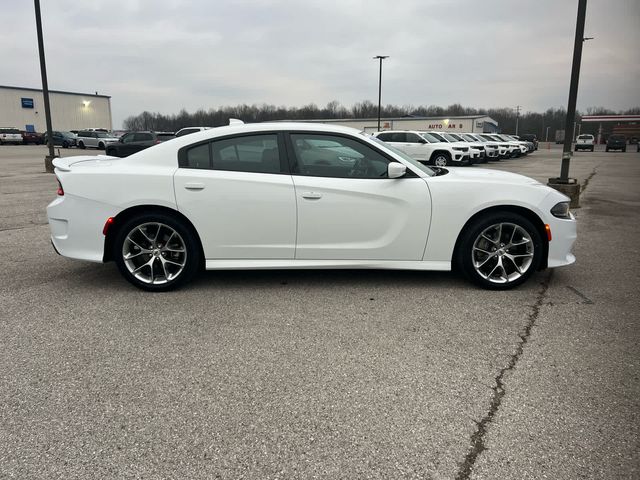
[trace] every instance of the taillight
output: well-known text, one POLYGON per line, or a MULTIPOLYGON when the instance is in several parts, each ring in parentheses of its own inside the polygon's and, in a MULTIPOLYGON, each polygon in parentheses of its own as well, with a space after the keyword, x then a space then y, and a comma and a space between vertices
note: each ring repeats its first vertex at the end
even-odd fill
POLYGON ((57 195, 60 196, 64 196, 64 191, 62 186, 59 180, 57 180, 58 186, 57 191, 57 195))
POLYGON ((155 144, 157 144, 161 143, 161 140, 155 140, 155 144))

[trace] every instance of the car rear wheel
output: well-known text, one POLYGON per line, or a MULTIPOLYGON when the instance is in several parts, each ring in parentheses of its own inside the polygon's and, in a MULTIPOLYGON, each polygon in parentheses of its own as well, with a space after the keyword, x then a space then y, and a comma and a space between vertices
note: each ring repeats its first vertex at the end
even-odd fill
POLYGON ((105 144, 103 142, 99 142, 98 144, 98 148, 104 150, 105 148, 105 144))
POLYGON ((543 245, 542 237, 533 224, 526 218, 518 214, 509 212, 498 212, 478 219, 465 229, 457 253, 457 265, 467 278, 485 289, 504 290, 515 287, 525 282, 539 267, 542 259, 543 245))
POLYGON ((141 289, 151 291, 168 291, 176 288, 192 279, 201 265, 201 251, 196 236, 190 228, 181 221, 167 214, 158 213, 139 215, 129 220, 120 227, 116 236, 113 250, 116 263, 122 275, 131 283, 141 289))
POLYGON ((80 149, 84 149, 86 148, 84 142, 80 141, 79 143, 78 141, 78 146, 80 149))
POLYGON ((68 148, 69 146, 68 140, 67 142, 66 140, 62 142, 62 147, 64 148, 68 148))
POLYGON ((447 166, 450 162, 450 158, 448 154, 443 152, 439 152, 435 154, 434 154, 431 161, 436 166, 443 167, 447 166))

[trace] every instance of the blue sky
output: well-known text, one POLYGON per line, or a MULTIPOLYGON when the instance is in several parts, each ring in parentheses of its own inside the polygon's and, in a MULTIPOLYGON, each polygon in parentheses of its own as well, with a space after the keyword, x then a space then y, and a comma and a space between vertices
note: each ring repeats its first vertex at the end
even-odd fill
MULTIPOLYGON (((296 106, 311 103, 323 105, 334 99, 348 106, 363 99, 377 102, 377 63, 371 58, 378 54, 390 55, 384 66, 383 103, 406 105, 447 105, 455 103, 476 107, 513 107, 521 104, 525 110, 541 111, 549 107, 566 107, 578 0, 398 0, 394 2, 375 0, 253 0, 180 1, 174 0, 94 0, 88 1, 48 0, 41 2, 50 88, 112 95, 113 126, 119 126, 125 117, 145 110, 166 113, 248 103, 296 106)), ((617 110, 640 105, 640 0, 589 0, 585 35, 597 38, 585 44, 578 107, 603 106, 617 110)), ((0 71, 0 84, 33 87, 41 87, 32 1, 23 1, 4 4, 0 42, 4 45, 0 71)))

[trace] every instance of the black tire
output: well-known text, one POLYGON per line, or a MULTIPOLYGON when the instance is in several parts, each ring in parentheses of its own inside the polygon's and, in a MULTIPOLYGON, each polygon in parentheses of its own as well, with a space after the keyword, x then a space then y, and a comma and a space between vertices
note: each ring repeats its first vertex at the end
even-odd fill
POLYGON ((78 148, 83 149, 87 148, 86 147, 84 143, 85 142, 80 141, 79 143, 78 141, 78 148))
POLYGON ((451 159, 450 155, 446 152, 436 152, 431 156, 430 163, 433 165, 443 167, 447 166, 451 164, 451 159))
MULTIPOLYGON (((507 290, 518 286, 525 282, 533 273, 539 269, 542 259, 543 247, 543 239, 537 228, 526 218, 520 214, 509 212, 496 212, 480 216, 466 227, 462 233, 455 256, 455 265, 465 276, 469 280, 483 288, 491 290, 507 290), (508 281, 501 283, 487 279, 480 274, 474 265, 474 245, 476 241, 494 245, 485 241, 486 237, 480 237, 483 233, 499 224, 507 224, 501 229, 502 236, 491 252, 491 256, 482 257, 484 250, 478 250, 479 262, 486 261, 485 271, 495 268, 499 272, 497 264, 505 257, 497 253, 502 251, 503 255, 524 253, 524 249, 531 249, 532 256, 530 262, 523 273, 518 273, 514 267, 514 262, 505 259, 505 266, 511 273, 504 270, 502 274, 508 281), (514 225, 524 230, 529 237, 531 242, 520 245, 509 247, 509 243, 503 246, 515 229, 511 230, 509 225, 514 225), (496 267, 493 267, 493 258, 496 258, 496 267), (513 280, 508 278, 514 276, 513 280)), ((521 261, 520 268, 524 267, 525 258, 516 260, 521 261)), ((498 239, 497 234, 494 239, 498 239)), ((491 276, 490 272, 487 276, 491 276)))
POLYGON ((105 151, 105 154, 109 156, 113 156, 117 157, 118 156, 116 151, 115 148, 109 147, 107 147, 105 151))
POLYGON ((68 140, 67 142, 66 140, 62 142, 62 147, 66 149, 67 148, 69 148, 69 145, 68 140))
POLYGON ((98 144, 98 148, 102 150, 105 150, 105 144, 103 142, 99 142, 98 144))
MULTIPOLYGON (((200 243, 196 234, 191 227, 175 216, 166 213, 158 212, 138 215, 131 218, 118 227, 114 240, 112 254, 118 268, 127 281, 139 288, 148 291, 162 292, 176 289, 190 281, 201 268, 203 263, 200 243), (156 223, 169 228, 159 235, 166 241, 171 228, 179 235, 173 239, 183 242, 185 257, 175 260, 184 263, 182 270, 177 273, 175 277, 168 279, 169 275, 165 277, 166 283, 150 283, 139 278, 132 273, 126 263, 124 256, 125 240, 130 245, 126 238, 133 232, 140 232, 137 227, 150 228, 152 232, 156 223)), ((141 254, 140 263, 151 262, 151 267, 144 267, 139 274, 148 271, 147 277, 152 277, 154 282, 156 277, 153 269, 157 268, 159 274, 164 273, 160 268, 164 264, 164 260, 159 264, 161 254, 164 258, 169 252, 161 253, 162 243, 153 243, 153 253, 141 254)), ((130 267, 140 266, 136 264, 130 267)))
POLYGON ((622 150, 622 152, 626 152, 626 148, 625 146, 622 150))
POLYGON ((594 147, 591 147, 590 151, 593 152, 594 152, 594 147))

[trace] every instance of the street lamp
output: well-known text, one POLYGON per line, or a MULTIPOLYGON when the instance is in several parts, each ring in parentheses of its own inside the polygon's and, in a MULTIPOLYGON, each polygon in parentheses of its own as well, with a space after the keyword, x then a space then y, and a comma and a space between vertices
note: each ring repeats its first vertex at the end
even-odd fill
POLYGON ((55 157, 52 136, 52 127, 47 76, 45 58, 41 16, 39 0, 34 0, 36 23, 41 74, 43 87, 43 95, 47 133, 47 142, 49 153, 45 158, 45 171, 53 173, 53 168, 52 161, 55 157))
POLYGON ((593 37, 584 37, 584 31, 586 12, 587 0, 578 0, 578 7, 573 57, 567 113, 565 124, 565 136, 562 158, 560 177, 549 179, 549 185, 563 192, 571 198, 571 207, 579 207, 579 200, 580 186, 575 179, 569 179, 569 172, 573 135, 566 135, 570 131, 575 118, 577 95, 583 43, 587 40, 589 40, 593 37))
POLYGON ((379 61, 379 90, 378 105, 377 126, 377 130, 380 131, 381 104, 381 92, 382 70, 382 64, 384 59, 389 58, 389 56, 385 56, 379 55, 372 58, 374 59, 378 59, 379 61))

